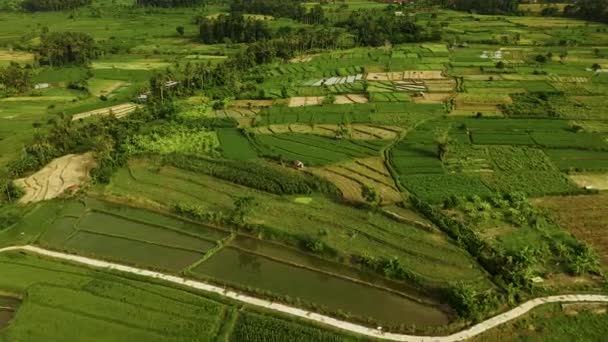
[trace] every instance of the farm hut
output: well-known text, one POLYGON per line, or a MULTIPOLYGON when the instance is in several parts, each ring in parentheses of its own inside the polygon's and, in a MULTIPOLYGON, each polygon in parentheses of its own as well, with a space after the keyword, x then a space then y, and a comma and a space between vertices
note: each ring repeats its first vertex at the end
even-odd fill
POLYGON ((34 86, 34 89, 38 90, 41 89, 46 89, 50 87, 50 84, 48 83, 39 83, 34 86))
POLYGON ((294 168, 299 169, 303 169, 305 167, 303 162, 298 160, 296 160, 295 162, 294 160, 293 166, 294 164, 294 168))

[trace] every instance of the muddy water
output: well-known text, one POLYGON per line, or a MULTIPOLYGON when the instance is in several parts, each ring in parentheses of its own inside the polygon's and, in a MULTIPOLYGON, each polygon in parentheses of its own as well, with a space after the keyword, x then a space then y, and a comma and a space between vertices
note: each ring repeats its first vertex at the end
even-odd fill
POLYGON ((359 317, 369 317, 388 325, 440 326, 449 323, 449 316, 437 307, 421 303, 401 295, 395 293, 342 278, 280 262, 233 247, 227 247, 217 253, 208 260, 194 269, 194 272, 212 277, 218 280, 255 288, 317 304, 325 307, 350 313, 359 317))

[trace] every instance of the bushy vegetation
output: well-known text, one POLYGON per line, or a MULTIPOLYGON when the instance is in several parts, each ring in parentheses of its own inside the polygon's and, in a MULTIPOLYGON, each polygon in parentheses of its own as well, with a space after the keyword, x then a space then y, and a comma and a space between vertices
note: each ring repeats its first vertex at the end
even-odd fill
POLYGON ((299 1, 291 0, 282 0, 278 1, 266 0, 256 0, 252 1, 248 0, 236 0, 231 3, 231 9, 233 12, 248 13, 252 13, 268 15, 279 17, 289 17, 296 18, 303 15, 306 11, 299 1))
POLYGON ((556 171, 537 171, 509 172, 499 172, 483 177, 483 182, 490 188, 497 192, 509 193, 516 192, 521 192, 531 196, 537 196, 553 194, 572 194, 581 192, 566 176, 556 171))
POLYGON ((431 41, 439 40, 441 33, 437 30, 430 33, 414 22, 402 16, 395 16, 394 13, 381 11, 360 10, 352 12, 349 18, 344 22, 340 24, 345 27, 357 37, 357 42, 362 45, 367 46, 381 46, 388 42, 395 44, 410 42, 431 41))
POLYGON ((204 4, 206 0, 136 0, 136 4, 141 6, 160 7, 170 8, 173 7, 190 7, 198 5, 204 4))
POLYGON ((230 341, 237 342, 246 341, 250 342, 265 341, 280 341, 287 340, 297 342, 317 341, 326 342, 349 341, 356 341, 357 339, 327 331, 321 330, 315 327, 302 325, 297 323, 264 315, 252 313, 246 311, 240 313, 236 321, 230 341))
POLYGON ((579 17, 584 19, 604 22, 608 22, 608 1, 604 0, 575 0, 564 9, 564 14, 579 17))
POLYGON ((331 183, 315 176, 290 171, 282 170, 278 167, 264 165, 260 163, 244 161, 218 160, 184 155, 174 154, 165 157, 165 163, 183 169, 202 173, 256 189, 277 194, 309 194, 315 192, 337 195, 341 192, 331 183))
POLYGON ((129 154, 147 153, 164 154, 175 153, 217 155, 217 150, 219 143, 215 132, 198 129, 189 129, 174 123, 153 126, 140 133, 129 138, 123 147, 129 154))
POLYGON ((40 59, 41 63, 46 63, 52 66, 77 65, 86 65, 93 59, 97 57, 98 53, 97 46, 93 38, 88 34, 77 32, 52 32, 42 36, 39 51, 40 59))
MULTIPOLYGON (((534 226, 537 230, 544 230, 546 238, 541 244, 529 241, 527 246, 505 246, 485 239, 473 228, 479 223, 464 222, 448 216, 439 210, 415 197, 411 198, 412 204, 462 247, 469 251, 492 276, 495 282, 504 288, 509 302, 515 301, 517 292, 532 289, 532 281, 539 264, 565 263, 570 274, 600 273, 598 257, 589 247, 569 238, 532 207, 523 195, 516 193, 499 197, 493 197, 491 204, 477 205, 468 213, 492 211, 492 207, 504 209, 506 217, 522 227, 534 226)), ((486 291, 479 292, 474 288, 457 284, 447 297, 463 318, 478 318, 482 317, 497 306, 499 296, 496 292, 486 291)), ((443 205, 449 209, 467 202, 457 198, 452 198, 443 205)), ((478 197, 473 203, 484 203, 478 197)))
POLYGON ((91 0, 24 0, 21 4, 24 10, 31 12, 44 11, 60 11, 72 9, 84 6, 91 4, 91 0))
POLYGON ((560 117, 559 113, 552 104, 553 99, 545 95, 520 95, 514 96, 514 104, 505 105, 501 106, 505 114, 511 117, 547 117, 551 118, 560 117))
POLYGON ((21 217, 21 212, 15 209, 11 209, 9 208, 5 210, 5 209, 0 207, 0 231, 1 231, 11 226, 19 221, 21 217))
POLYGON ((234 13, 227 15, 220 15, 214 19, 202 18, 199 23, 200 25, 200 37, 203 42, 207 44, 211 44, 223 42, 230 42, 245 43, 254 42, 270 38, 271 33, 265 21, 253 18, 246 18, 241 14, 234 13))
POLYGON ((483 14, 515 14, 518 10, 519 0, 455 0, 451 1, 439 0, 446 5, 459 10, 471 11, 483 14))
POLYGON ((13 95, 22 93, 30 89, 32 81, 32 69, 27 67, 22 67, 16 63, 12 63, 6 67, 0 67, 0 95, 13 95))

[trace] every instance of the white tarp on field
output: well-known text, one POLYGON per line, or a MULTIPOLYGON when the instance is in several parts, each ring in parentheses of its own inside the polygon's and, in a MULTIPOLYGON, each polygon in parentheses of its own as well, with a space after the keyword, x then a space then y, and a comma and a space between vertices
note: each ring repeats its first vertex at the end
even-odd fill
POLYGON ((359 74, 355 75, 351 75, 343 77, 332 77, 315 81, 312 85, 313 86, 324 86, 322 85, 329 86, 346 84, 350 84, 363 79, 363 74, 359 74))

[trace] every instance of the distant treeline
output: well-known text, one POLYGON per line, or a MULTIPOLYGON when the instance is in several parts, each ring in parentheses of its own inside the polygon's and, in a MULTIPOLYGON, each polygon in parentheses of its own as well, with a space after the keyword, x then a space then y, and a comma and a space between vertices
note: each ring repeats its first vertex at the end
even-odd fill
POLYGON ((12 62, 6 67, 0 67, 0 96, 14 94, 18 94, 31 88, 32 70, 30 67, 21 67, 18 63, 12 62))
POLYGON ((195 6, 200 5, 206 2, 206 0, 136 0, 136 4, 140 6, 161 7, 165 8, 178 7, 191 7, 195 6))
POLYGON ((87 64, 98 55, 99 52, 94 39, 87 34, 78 32, 53 32, 42 36, 38 54, 42 64, 47 64, 52 66, 75 65, 83 65, 87 64))
POLYGON ((564 15, 576 17, 583 19, 608 23, 608 0, 574 0, 572 4, 565 7, 564 11, 564 15))
POLYGON ((299 19, 305 15, 306 9, 299 0, 234 0, 231 5, 231 11, 245 13, 260 14, 278 17, 283 17, 295 19, 299 19))
POLYGON ((325 15, 322 6, 318 5, 313 7, 309 12, 300 0, 234 0, 231 5, 231 12, 258 14, 279 17, 290 18, 302 22, 310 24, 321 24, 325 22, 325 15))
POLYGON ((358 44, 364 46, 379 46, 388 43, 396 44, 410 42, 433 41, 441 39, 441 30, 429 31, 413 22, 407 18, 396 16, 392 14, 381 11, 360 10, 352 12, 345 22, 339 23, 339 25, 348 29, 356 38, 358 44))
POLYGON ((226 62, 216 65, 209 63, 187 63, 165 73, 160 73, 153 76, 150 83, 150 90, 154 98, 162 100, 173 95, 184 96, 191 94, 197 90, 203 90, 211 97, 219 99, 229 96, 239 96, 243 94, 258 94, 260 90, 258 86, 264 77, 257 74, 247 76, 245 72, 260 65, 273 62, 279 59, 289 59, 300 53, 320 49, 333 49, 353 47, 354 44, 349 34, 338 28, 331 28, 323 27, 300 32, 291 32, 276 38, 254 42, 247 45, 246 50, 228 58, 226 62), (163 85, 169 80, 175 80, 180 81, 178 86, 169 89, 163 85))
POLYGON ((259 20, 252 18, 246 18, 240 14, 223 15, 223 14, 214 19, 203 17, 198 20, 200 25, 200 37, 203 42, 207 44, 221 43, 229 39, 230 42, 247 43, 268 39, 272 36, 267 24, 263 20, 259 20))
MULTIPOLYGON (((521 13, 519 10, 519 0, 436 0, 436 3, 442 5, 443 7, 466 11, 470 11, 482 14, 516 14, 521 13)), ((574 17, 582 19, 608 23, 608 0, 585 0, 555 1, 542 1, 548 5, 553 3, 570 2, 564 9, 563 13, 565 16, 574 17)), ((557 7, 548 6, 540 14, 550 16, 561 14, 557 7)))
POLYGON ((78 7, 85 6, 91 4, 91 0, 25 0, 22 2, 22 6, 25 11, 35 12, 38 11, 57 11, 73 9, 78 7))
POLYGON ((518 12, 519 0, 438 0, 445 7, 467 11, 472 11, 483 14, 512 14, 518 12))

